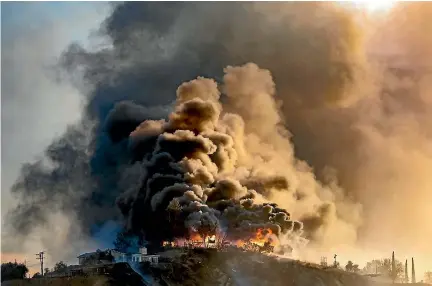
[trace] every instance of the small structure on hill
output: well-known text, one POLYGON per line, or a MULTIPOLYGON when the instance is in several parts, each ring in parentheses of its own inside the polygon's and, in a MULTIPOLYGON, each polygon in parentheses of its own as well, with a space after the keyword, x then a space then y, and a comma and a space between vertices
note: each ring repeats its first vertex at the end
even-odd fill
POLYGON ((113 257, 110 250, 107 250, 103 251, 98 249, 96 252, 91 252, 82 254, 77 257, 79 261, 79 265, 90 265, 105 264, 112 263, 113 261, 113 257))
POLYGON ((147 252, 147 248, 143 247, 141 247, 138 253, 132 253, 131 256, 131 261, 134 262, 149 262, 153 264, 157 264, 159 259, 159 255, 149 255, 147 252))
POLYGON ((328 266, 327 261, 327 257, 321 257, 321 260, 320 265, 323 267, 327 267, 328 266))
POLYGON ((137 253, 131 252, 122 252, 115 249, 109 249, 104 251, 98 250, 95 252, 85 253, 78 256, 79 261, 79 265, 94 265, 110 263, 122 263, 120 262, 133 263, 148 262, 152 264, 157 264, 159 261, 159 255, 149 255, 146 247, 141 247, 137 253))

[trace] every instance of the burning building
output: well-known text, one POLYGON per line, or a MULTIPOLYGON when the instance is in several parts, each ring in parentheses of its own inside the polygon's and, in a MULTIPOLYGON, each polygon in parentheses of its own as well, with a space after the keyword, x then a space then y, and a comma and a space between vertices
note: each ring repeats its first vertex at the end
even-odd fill
POLYGON ((229 247, 234 247, 250 251, 269 252, 273 252, 275 246, 279 246, 278 238, 273 234, 271 230, 265 229, 258 229, 256 233, 253 235, 242 239, 232 240, 227 239, 227 235, 223 233, 219 233, 208 236, 203 236, 197 233, 190 235, 188 239, 184 238, 177 238, 173 241, 165 241, 162 243, 163 247, 168 248, 184 247, 185 248, 210 248, 223 249, 229 247))
MULTIPOLYGON (((287 211, 270 201, 271 193, 289 188, 288 178, 278 173, 266 174, 263 169, 250 165, 250 160, 262 159, 265 167, 265 153, 252 156, 246 153, 245 130, 244 119, 238 114, 224 111, 220 99, 221 95, 216 82, 210 79, 200 77, 194 80, 182 84, 177 90, 177 99, 173 112, 169 114, 168 119, 138 121, 134 116, 134 107, 129 103, 118 104, 108 117, 106 124, 107 131, 113 140, 122 135, 128 142, 135 168, 141 168, 141 182, 138 188, 125 194, 118 199, 117 203, 126 220, 129 231, 149 242, 159 244, 168 241, 178 244, 183 241, 198 246, 208 246, 226 242, 239 246, 246 247, 249 242, 260 247, 269 246, 274 247, 279 245, 279 238, 284 235, 302 234, 302 223, 293 220, 287 211), (130 129, 130 134, 125 132, 126 127, 130 129)), ((225 98, 235 105, 239 97, 258 97, 272 108, 274 89, 270 72, 258 68, 254 63, 239 67, 228 67, 224 78, 225 98), (262 86, 247 87, 248 81, 261 79, 262 86)), ((269 123, 278 124, 278 120, 269 123)), ((257 141, 253 144, 265 144, 257 141)))

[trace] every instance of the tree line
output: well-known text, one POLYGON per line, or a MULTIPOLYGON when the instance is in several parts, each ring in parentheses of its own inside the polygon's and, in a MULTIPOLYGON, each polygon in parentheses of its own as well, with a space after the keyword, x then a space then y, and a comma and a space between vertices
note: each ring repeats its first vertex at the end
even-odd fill
MULTIPOLYGON (((28 267, 24 263, 10 262, 2 263, 1 268, 1 282, 12 280, 18 280, 26 278, 29 271, 28 267)), ((45 275, 53 271, 56 272, 61 272, 67 268, 67 264, 62 261, 58 261, 55 265, 53 269, 45 268, 44 273, 45 275)), ((38 272, 31 277, 34 278, 39 278, 43 276, 38 272)))

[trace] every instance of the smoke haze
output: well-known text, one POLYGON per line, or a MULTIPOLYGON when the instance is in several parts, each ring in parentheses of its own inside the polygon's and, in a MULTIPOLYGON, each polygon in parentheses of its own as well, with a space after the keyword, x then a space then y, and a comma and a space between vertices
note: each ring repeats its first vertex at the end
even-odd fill
MULTIPOLYGON (((29 235, 21 240, 15 241, 19 236, 12 228, 7 213, 15 207, 16 199, 22 200, 22 196, 15 196, 10 190, 20 172, 22 164, 42 157, 42 152, 53 139, 61 136, 67 125, 78 121, 81 116, 82 101, 78 90, 71 83, 57 79, 54 75, 53 68, 62 52, 72 39, 85 44, 90 29, 97 27, 104 16, 103 5, 93 4, 85 5, 81 4, 47 3, 1 3, 1 52, 2 60, 1 64, 2 136, 2 157, 1 200, 2 222, 2 262, 8 259, 22 261, 35 258, 34 253, 43 250, 47 250, 47 261, 48 265, 61 259, 76 258, 76 248, 69 253, 64 250, 64 240, 72 236, 65 225, 74 224, 71 215, 57 209, 51 197, 54 189, 48 189, 46 193, 36 192, 25 198, 29 202, 38 198, 45 201, 46 210, 57 214, 50 214, 49 224, 38 224, 29 235), (53 232, 58 233, 57 239, 53 241, 53 232), (71 25, 72 20, 75 24, 71 25)), ((82 244, 78 238, 74 236, 76 244, 81 244, 78 248, 82 248, 82 244)), ((15 224, 15 228, 21 227, 21 224, 15 224)), ((28 216, 38 216, 37 212, 28 216)), ((28 184, 37 183, 29 180, 28 184)), ((86 237, 85 244, 89 243, 86 237)))
POLYGON ((34 226, 45 224, 51 215, 44 207, 55 202, 59 210, 76 218, 84 236, 110 222, 140 231, 154 229, 144 223, 148 211, 154 211, 167 194, 190 194, 183 202, 202 200, 206 193, 190 186, 215 184, 214 189, 222 188, 219 195, 237 199, 253 190, 265 201, 275 202, 289 213, 291 218, 303 223, 304 233, 315 250, 341 249, 342 245, 367 247, 387 251, 394 249, 429 258, 432 250, 426 239, 432 235, 432 226, 428 219, 432 215, 429 171, 432 167, 430 74, 418 73, 431 59, 432 38, 425 25, 430 25, 428 14, 432 7, 429 3, 400 3, 383 23, 359 27, 359 15, 330 3, 130 3, 117 4, 100 29, 107 45, 94 52, 72 44, 62 57, 62 67, 75 77, 83 77, 81 88, 87 102, 81 123, 70 127, 63 137, 51 144, 45 153, 51 166, 42 168, 41 163, 27 165, 12 191, 21 199, 20 206, 10 215, 11 222, 22 237, 32 232, 34 226), (168 174, 171 179, 154 188, 142 188, 154 163, 157 167, 152 174, 168 174), (135 194, 145 194, 149 189, 160 194, 149 201, 135 194), (133 209, 139 198, 145 207, 135 216, 133 209), (403 55, 404 63, 391 58, 394 50, 403 55), (189 160, 181 162, 186 153, 189 160))

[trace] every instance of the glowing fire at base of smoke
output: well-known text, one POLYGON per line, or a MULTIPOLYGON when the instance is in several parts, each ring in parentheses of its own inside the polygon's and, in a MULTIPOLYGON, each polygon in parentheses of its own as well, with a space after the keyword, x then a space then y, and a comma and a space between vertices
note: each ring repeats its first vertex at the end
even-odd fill
POLYGON ((240 239, 230 239, 223 233, 219 233, 211 235, 203 235, 195 232, 190 234, 188 238, 178 238, 173 241, 164 241, 161 246, 168 247, 178 247, 201 248, 222 248, 227 246, 231 246, 253 251, 269 252, 273 252, 274 248, 275 247, 279 246, 279 238, 273 233, 271 229, 257 229, 257 231, 248 237, 240 239))
POLYGON ((258 229, 254 236, 250 238, 247 240, 236 240, 235 244, 240 247, 244 247, 246 243, 250 243, 255 244, 262 247, 266 245, 269 245, 274 247, 279 245, 279 241, 277 237, 271 230, 272 229, 258 229))

